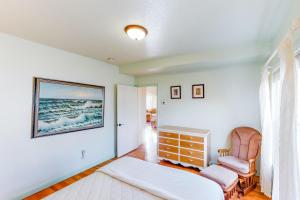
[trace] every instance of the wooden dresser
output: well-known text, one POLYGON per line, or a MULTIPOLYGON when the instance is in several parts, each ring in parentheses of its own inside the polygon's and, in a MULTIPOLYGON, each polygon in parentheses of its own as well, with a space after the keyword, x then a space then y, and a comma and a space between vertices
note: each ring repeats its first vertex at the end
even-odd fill
POLYGON ((167 160, 175 164, 180 164, 184 166, 189 167, 189 166, 201 169, 207 167, 209 160, 208 156, 209 154, 209 143, 210 133, 208 130, 204 130, 192 128, 172 126, 162 126, 157 130, 159 130, 158 139, 158 156, 159 160, 167 160))

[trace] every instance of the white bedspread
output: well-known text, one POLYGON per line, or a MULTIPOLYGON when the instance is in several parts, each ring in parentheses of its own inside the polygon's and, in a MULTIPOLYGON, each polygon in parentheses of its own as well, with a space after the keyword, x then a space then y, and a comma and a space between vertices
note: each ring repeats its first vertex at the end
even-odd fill
POLYGON ((127 184, 103 173, 99 172, 90 175, 78 181, 63 189, 56 192, 45 198, 47 200, 161 200, 161 198, 156 197, 147 192, 127 184))
POLYGON ((160 199, 181 200, 223 200, 224 198, 223 192, 220 186, 214 182, 200 176, 184 171, 163 166, 129 157, 124 157, 113 162, 101 168, 93 174, 47 197, 46 200, 132 200, 156 200, 160 199))
POLYGON ((224 200, 224 195, 222 189, 218 184, 206 178, 181 170, 171 168, 129 157, 124 157, 109 164, 98 170, 99 171, 107 174, 117 179, 149 192, 150 193, 164 199, 185 200, 224 200))

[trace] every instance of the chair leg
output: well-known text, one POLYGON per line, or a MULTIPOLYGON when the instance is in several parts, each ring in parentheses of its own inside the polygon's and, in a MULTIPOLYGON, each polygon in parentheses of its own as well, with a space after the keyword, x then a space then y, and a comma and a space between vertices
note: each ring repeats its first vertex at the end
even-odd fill
POLYGON ((239 184, 240 192, 243 195, 245 195, 251 191, 256 188, 256 181, 254 180, 254 176, 249 176, 251 177, 244 177, 240 178, 239 184))
POLYGON ((228 200, 234 200, 239 199, 238 188, 238 184, 236 184, 231 190, 224 192, 224 196, 225 198, 223 199, 228 200))

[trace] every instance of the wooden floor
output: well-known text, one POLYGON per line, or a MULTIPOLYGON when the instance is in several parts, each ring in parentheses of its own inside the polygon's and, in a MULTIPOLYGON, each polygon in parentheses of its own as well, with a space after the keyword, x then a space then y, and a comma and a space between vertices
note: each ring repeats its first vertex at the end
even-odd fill
MULTIPOLYGON (((152 137, 152 134, 156 134, 154 133, 150 132, 148 136, 149 141, 144 145, 140 146, 138 149, 133 151, 126 155, 133 157, 144 160, 149 162, 153 162, 158 163, 162 165, 174 168, 176 168, 191 172, 199 175, 199 171, 195 169, 191 168, 187 168, 164 161, 158 161, 157 158, 155 141, 155 137, 152 137)), ((26 198, 24 199, 27 200, 36 200, 41 199, 67 186, 91 174, 96 170, 101 167, 111 162, 116 159, 112 159, 112 160, 107 161, 96 166, 83 172, 76 175, 56 184, 49 187, 41 191, 26 198)), ((249 193, 245 196, 240 198, 242 200, 270 200, 270 199, 263 195, 260 191, 260 187, 258 185, 257 188, 253 191, 249 193)))

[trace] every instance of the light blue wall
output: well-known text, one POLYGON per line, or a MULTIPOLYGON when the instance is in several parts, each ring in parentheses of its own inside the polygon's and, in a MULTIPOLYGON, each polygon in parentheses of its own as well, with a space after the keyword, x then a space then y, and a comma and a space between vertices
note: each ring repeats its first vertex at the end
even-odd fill
POLYGON ((0 139, 0 151, 2 155, 0 167, 0 199, 12 199, 24 196, 41 189, 85 169, 116 156, 115 155, 115 86, 120 81, 129 84, 133 84, 134 80, 131 76, 120 76, 118 67, 96 60, 63 51, 27 41, 8 35, 0 34, 0 89, 1 93, 0 104, 0 120, 1 124, 0 139), (100 128, 40 138, 31 139, 31 120, 33 77, 38 77, 105 86, 105 111, 104 128, 100 128), (81 159, 81 150, 85 150, 85 159, 81 159))
POLYGON ((158 121, 159 125, 172 125, 192 127, 203 129, 209 129, 211 132, 211 157, 215 160, 217 156, 217 149, 220 148, 228 147, 228 136, 230 132, 234 127, 243 126, 248 126, 260 129, 259 96, 260 72, 262 64, 256 64, 258 65, 229 67, 208 69, 197 72, 189 73, 145 76, 136 78, 136 84, 140 86, 154 84, 158 84, 158 121), (192 99, 192 84, 205 84, 205 99, 192 99), (182 100, 170 100, 170 85, 181 85, 182 89, 182 100), (166 101, 166 105, 162 105, 162 101, 166 101))

